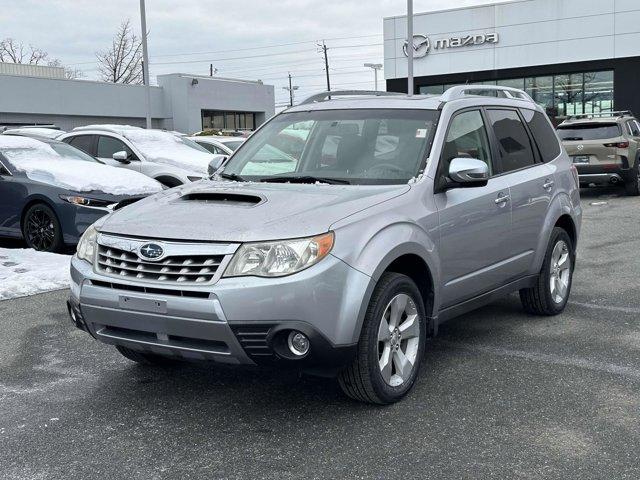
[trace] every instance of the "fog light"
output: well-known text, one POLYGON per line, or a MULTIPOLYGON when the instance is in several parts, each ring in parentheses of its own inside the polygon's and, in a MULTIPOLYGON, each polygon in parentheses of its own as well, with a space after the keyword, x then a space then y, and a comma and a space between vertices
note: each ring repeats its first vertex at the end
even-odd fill
POLYGON ((308 337, 302 333, 297 331, 291 331, 288 336, 288 345, 289 349, 294 355, 298 356, 302 356, 307 354, 310 347, 310 343, 308 337))

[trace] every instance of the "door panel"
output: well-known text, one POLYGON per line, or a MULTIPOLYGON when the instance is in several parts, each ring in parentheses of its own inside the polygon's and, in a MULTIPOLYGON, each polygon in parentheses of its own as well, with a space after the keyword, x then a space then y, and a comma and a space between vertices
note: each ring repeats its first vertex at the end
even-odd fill
POLYGON ((508 277, 512 276, 511 260, 505 254, 510 240, 511 220, 511 207, 507 180, 501 177, 491 178, 485 187, 465 188, 453 189, 434 195, 439 214, 441 267, 443 279, 442 298, 441 306, 445 308, 503 285, 508 277), (507 197, 506 201, 495 203, 500 197, 507 197))
POLYGON ((130 148, 122 141, 114 137, 103 135, 98 135, 97 152, 96 157, 108 165, 125 168, 137 171, 140 171, 140 166, 136 156, 130 148), (131 160, 130 163, 123 163, 113 159, 113 154, 120 151, 126 151, 131 160))
POLYGON ((0 175, 0 205, 0 234, 11 236, 21 236, 21 227, 20 223, 22 206, 27 195, 27 189, 22 180, 10 175, 0 175))

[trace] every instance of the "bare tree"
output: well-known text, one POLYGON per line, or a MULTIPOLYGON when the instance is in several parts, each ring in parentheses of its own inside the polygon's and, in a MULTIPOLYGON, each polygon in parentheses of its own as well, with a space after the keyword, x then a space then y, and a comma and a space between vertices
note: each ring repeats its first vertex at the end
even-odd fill
POLYGON ((77 68, 74 68, 63 65, 59 59, 54 59, 47 62, 47 65, 53 67, 60 67, 64 69, 65 78, 70 79, 77 79, 85 77, 85 75, 83 71, 77 68))
POLYGON ((6 38, 0 42, 0 62, 4 62, 22 64, 30 64, 37 65, 43 63, 48 58, 48 54, 42 50, 31 45, 27 47, 23 43, 19 42, 12 38, 6 38))
POLYGON ((136 84, 143 84, 142 56, 142 41, 132 30, 129 18, 121 24, 119 29, 113 39, 111 47, 108 50, 96 53, 98 60, 100 77, 103 81, 115 83, 136 84))

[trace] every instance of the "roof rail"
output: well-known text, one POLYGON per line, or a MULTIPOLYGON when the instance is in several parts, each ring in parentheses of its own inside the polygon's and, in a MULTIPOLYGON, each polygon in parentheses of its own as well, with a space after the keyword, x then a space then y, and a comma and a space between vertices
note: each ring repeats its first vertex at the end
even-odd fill
POLYGON ((526 101, 528 102, 535 103, 533 99, 526 93, 522 90, 514 88, 492 85, 476 85, 471 84, 467 85, 461 85, 452 87, 446 90, 441 97, 443 102, 451 101, 464 98, 470 95, 478 95, 470 92, 486 91, 491 92, 500 92, 507 98, 526 101))
POLYGON ((297 105, 304 105, 321 101, 332 97, 345 96, 400 96, 405 94, 395 92, 377 91, 355 90, 344 90, 340 91, 329 91, 311 95, 297 105))
POLYGON ((621 111, 603 112, 572 115, 566 117, 566 120, 587 119, 594 118, 613 117, 634 116, 633 112, 629 110, 623 110, 621 111))
POLYGON ((108 124, 95 124, 91 125, 80 126, 73 128, 73 132, 79 131, 94 130, 98 130, 105 131, 113 133, 121 134, 122 131, 127 130, 139 130, 143 128, 139 127, 127 125, 108 124))

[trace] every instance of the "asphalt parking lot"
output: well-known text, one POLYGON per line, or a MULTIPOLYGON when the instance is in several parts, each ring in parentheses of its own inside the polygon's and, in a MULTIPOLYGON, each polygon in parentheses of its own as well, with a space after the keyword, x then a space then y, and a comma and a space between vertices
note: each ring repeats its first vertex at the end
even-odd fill
POLYGON ((525 316, 516 295, 441 326, 439 338, 431 342, 416 389, 401 403, 388 407, 365 406, 348 400, 333 381, 268 370, 189 367, 164 369, 139 367, 123 358, 113 348, 95 342, 68 322, 63 291, 0 302, 0 470, 2 478, 38 479, 135 478, 149 479, 198 478, 605 478, 640 478, 640 216, 640 199, 626 197, 616 188, 583 191, 584 222, 571 301, 563 315, 549 319, 525 316))

